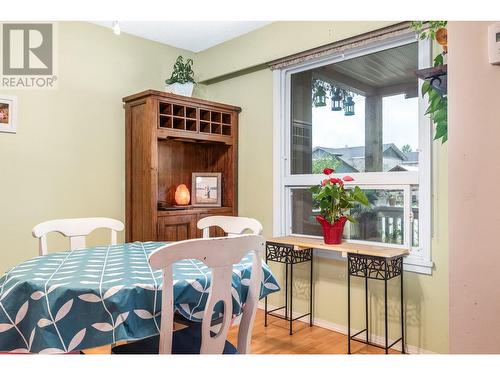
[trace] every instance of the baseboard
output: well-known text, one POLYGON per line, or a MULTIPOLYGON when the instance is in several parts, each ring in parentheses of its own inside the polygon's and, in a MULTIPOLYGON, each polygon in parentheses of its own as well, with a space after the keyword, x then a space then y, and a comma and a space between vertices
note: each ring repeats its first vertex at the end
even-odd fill
MULTIPOLYGON (((347 336, 347 327, 342 325, 331 322, 323 319, 313 318, 313 325, 336 332, 343 334, 347 336)), ((410 354, 437 354, 437 353, 421 348, 414 346, 406 344, 406 352, 410 354)), ((375 343, 381 345, 385 345, 385 340, 382 336, 371 335, 370 340, 375 343)), ((395 350, 401 351, 402 347, 400 342, 399 342, 391 348, 395 350)), ((309 324, 309 316, 298 319, 298 320, 309 324)), ((259 301, 258 309, 264 310, 264 303, 259 301)), ((268 311, 279 307, 268 304, 268 311)), ((292 315, 298 315, 300 314, 294 311, 292 315)))

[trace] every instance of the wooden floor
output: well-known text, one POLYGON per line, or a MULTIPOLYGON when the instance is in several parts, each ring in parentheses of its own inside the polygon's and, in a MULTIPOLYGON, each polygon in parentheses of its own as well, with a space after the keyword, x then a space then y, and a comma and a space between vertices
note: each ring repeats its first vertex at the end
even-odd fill
MULTIPOLYGON (((309 328, 309 324, 298 321, 294 322, 294 332, 292 336, 289 335, 289 323, 281 319, 273 317, 268 317, 268 327, 264 327, 264 311, 259 309, 256 318, 254 325, 252 339, 252 354, 347 354, 347 336, 336 332, 315 326, 309 328)), ((351 341, 351 352, 354 354, 385 354, 384 350, 353 341, 351 341)), ((234 344, 236 344, 237 327, 233 327, 229 332, 228 339, 234 344)), ((390 350, 390 354, 399 354, 400 351, 390 350)))
MULTIPOLYGON (((264 327, 264 311, 259 309, 256 318, 254 325, 252 339, 252 354, 347 354, 347 336, 339 333, 315 326, 311 327, 307 324, 298 321, 294 322, 294 334, 290 337, 288 322, 278 318, 268 317, 268 328, 264 327)), ((384 354, 385 350, 351 341, 351 352, 354 354, 384 354)), ((85 354, 110 354, 110 346, 105 346, 98 348, 85 350, 85 354)), ((236 346, 237 340, 237 333, 238 327, 232 327, 227 338, 236 346)), ((394 350, 390 350, 390 354, 399 354, 400 352, 394 350)))

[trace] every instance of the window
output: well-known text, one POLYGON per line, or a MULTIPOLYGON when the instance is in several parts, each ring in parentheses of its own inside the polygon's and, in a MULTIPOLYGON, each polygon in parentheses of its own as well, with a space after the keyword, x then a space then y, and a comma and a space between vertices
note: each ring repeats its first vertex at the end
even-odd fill
POLYGON ((346 241, 380 244, 410 248, 410 256, 405 259, 405 269, 430 274, 430 235, 430 124, 425 115, 425 102, 421 99, 419 82, 414 74, 415 70, 430 65, 430 44, 426 41, 417 41, 414 35, 407 34, 357 49, 346 50, 341 53, 275 71, 275 169, 280 171, 274 180, 275 198, 275 234, 321 236, 323 232, 316 221, 309 187, 320 183, 323 168, 333 166, 338 177, 350 174, 367 195, 371 203, 371 208, 355 207, 351 212, 358 220, 357 224, 347 223, 344 235, 346 241))

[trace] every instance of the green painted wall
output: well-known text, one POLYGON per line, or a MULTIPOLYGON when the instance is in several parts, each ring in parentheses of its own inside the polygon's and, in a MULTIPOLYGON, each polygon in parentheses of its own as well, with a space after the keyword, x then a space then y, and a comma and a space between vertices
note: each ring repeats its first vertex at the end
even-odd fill
POLYGON ((199 80, 205 80, 264 63, 279 58, 333 42, 371 31, 394 24, 394 22, 378 21, 366 22, 332 21, 297 21, 293 22, 274 22, 264 27, 208 49, 196 55, 196 63, 198 67, 199 80))
MULTIPOLYGON (((163 84, 178 54, 187 52, 126 34, 115 36, 109 29, 83 22, 59 22, 57 35, 58 49, 58 88, 54 90, 1 90, 0 94, 18 96, 18 134, 0 133, 0 235, 0 273, 21 261, 38 255, 38 246, 31 234, 33 226, 45 220, 71 217, 106 216, 124 220, 125 157, 124 152, 124 112, 121 101, 122 97, 150 88, 163 89, 163 84)), ((48 240, 51 249, 66 249, 68 242, 55 235, 48 240)), ((90 244, 109 242, 108 232, 97 231, 90 237, 90 244)))
MULTIPOLYGON (((254 217, 261 221, 265 229, 265 235, 272 235, 272 185, 273 181, 272 152, 273 142, 272 125, 272 72, 266 69, 203 87, 201 93, 208 98, 241 106, 239 148, 239 215, 254 217)), ((432 256, 435 266, 432 277, 409 272, 405 274, 406 324, 409 345, 430 351, 444 353, 448 351, 448 279, 447 208, 447 147, 434 144, 433 187, 433 227, 432 256)), ((348 35, 354 35, 378 28, 387 24, 363 22, 283 22, 279 22, 217 46, 196 55, 197 70, 210 77, 245 67, 244 60, 248 58, 247 67, 272 59, 327 43, 348 35), (224 56, 219 62, 214 56, 224 56), (325 36, 333 30, 329 37, 325 36)), ((345 262, 320 258, 315 264, 315 317, 334 325, 347 326, 347 283, 345 262)), ((372 281, 374 287, 370 300, 370 323, 376 335, 383 336, 383 283, 372 281)), ((308 312, 308 267, 298 265, 295 273, 294 290, 297 311, 308 312)), ((391 337, 399 337, 399 304, 397 279, 390 282, 389 318, 393 321, 389 329, 391 337)), ((364 304, 363 285, 361 280, 354 280, 353 305, 358 307, 353 316, 353 325, 359 327, 363 324, 364 304)), ((270 303, 277 304, 284 299, 282 294, 271 299, 270 303)), ((275 271, 283 277, 282 268, 273 265, 275 271)))

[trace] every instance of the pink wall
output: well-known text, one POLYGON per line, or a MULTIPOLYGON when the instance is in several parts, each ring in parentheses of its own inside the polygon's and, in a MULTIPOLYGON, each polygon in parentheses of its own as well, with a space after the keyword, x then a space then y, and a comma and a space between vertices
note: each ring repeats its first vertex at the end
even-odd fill
POLYGON ((449 46, 448 66, 449 98, 449 254, 449 325, 449 343, 451 353, 500 353, 500 67, 488 64, 487 43, 487 26, 493 22, 450 22, 448 26, 449 46))

